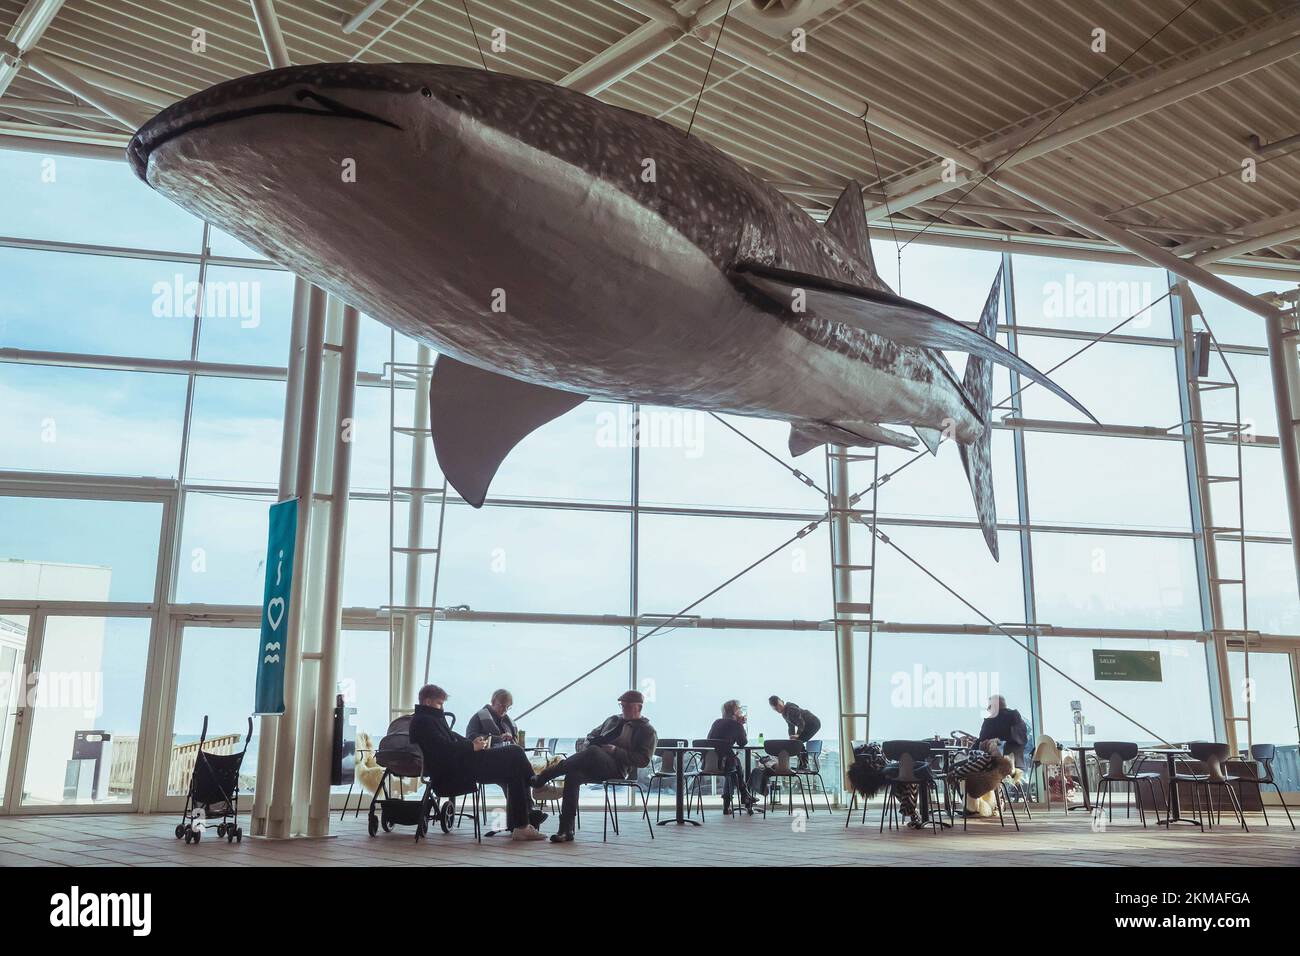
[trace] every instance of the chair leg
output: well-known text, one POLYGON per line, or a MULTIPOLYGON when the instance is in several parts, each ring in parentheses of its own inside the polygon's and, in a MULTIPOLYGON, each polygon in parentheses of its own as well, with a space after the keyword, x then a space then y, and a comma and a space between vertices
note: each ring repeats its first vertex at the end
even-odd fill
POLYGON ((1266 827, 1270 826, 1267 814, 1265 803, 1263 800, 1261 787, 1258 781, 1249 781, 1255 784, 1258 799, 1261 805, 1261 809, 1266 827))
POLYGON ((1006 801, 1007 805, 1010 810, 1016 830, 1019 831, 1018 818, 1014 806, 1014 804, 1010 797, 1010 794, 1004 781, 1002 789, 1006 795, 1006 801))
POLYGON ((798 782, 800 791, 801 801, 803 805, 804 812, 806 820, 810 815, 809 804, 804 784, 803 778, 796 778, 798 782))
POLYGON ((846 815, 845 828, 847 829, 853 813, 856 807, 857 799, 857 793, 854 792, 846 815))
POLYGON ((648 808, 648 793, 642 789, 638 784, 635 790, 641 795, 643 803, 643 816, 646 821, 652 841, 655 837, 654 826, 649 819, 648 808))
POLYGON ((608 841, 607 840, 609 813, 609 789, 607 784, 603 789, 603 798, 604 804, 602 842, 608 841))
POLYGON ((881 814, 879 832, 884 833, 885 819, 889 812, 891 802, 893 798, 893 787, 892 783, 887 783, 887 787, 885 799, 882 805, 882 810, 881 814))
MULTIPOLYGON (((1297 829, 1290 815, 1289 810, 1279 785, 1275 782, 1273 784, 1279 795, 1279 799, 1283 807, 1289 822, 1293 830, 1297 829)), ((1261 793, 1261 805, 1263 805, 1262 792, 1261 793)))
POLYGON ((1245 832, 1249 831, 1244 815, 1244 809, 1238 794, 1229 783, 1224 785, 1242 828, 1245 832))

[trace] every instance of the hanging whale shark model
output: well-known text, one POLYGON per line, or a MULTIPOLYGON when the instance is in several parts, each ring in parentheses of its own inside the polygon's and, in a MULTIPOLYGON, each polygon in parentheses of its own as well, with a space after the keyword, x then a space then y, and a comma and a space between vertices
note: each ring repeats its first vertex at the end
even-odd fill
POLYGON ((992 362, 1008 366, 1086 411, 1057 385, 994 341, 998 281, 976 330, 891 293, 875 271, 859 185, 849 182, 824 226, 716 149, 668 124, 547 83, 475 69, 421 64, 322 64, 273 70, 223 83, 168 107, 137 132, 127 150, 134 169, 153 188, 313 283, 439 352, 430 390, 434 447, 445 477, 470 504, 481 507, 499 463, 523 437, 591 396, 783 420, 791 423, 790 452, 796 456, 822 444, 913 446, 916 441, 881 424, 909 425, 933 452, 943 433, 959 442, 986 541, 998 557, 990 449, 992 362), (939 349, 969 352, 965 376, 959 379, 939 349))

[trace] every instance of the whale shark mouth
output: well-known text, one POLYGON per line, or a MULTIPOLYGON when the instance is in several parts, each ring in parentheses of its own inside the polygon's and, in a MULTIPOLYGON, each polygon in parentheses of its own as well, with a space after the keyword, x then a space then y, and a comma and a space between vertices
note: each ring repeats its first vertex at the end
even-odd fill
POLYGON ((133 137, 127 147, 128 159, 135 173, 141 180, 145 180, 148 160, 153 151, 165 143, 186 133, 257 115, 270 114, 290 114, 335 119, 346 119, 379 124, 401 131, 403 127, 388 119, 347 105, 317 92, 303 89, 295 95, 298 101, 313 101, 323 108, 315 108, 285 103, 273 103, 227 110, 176 124, 174 117, 163 114, 143 126, 133 137))

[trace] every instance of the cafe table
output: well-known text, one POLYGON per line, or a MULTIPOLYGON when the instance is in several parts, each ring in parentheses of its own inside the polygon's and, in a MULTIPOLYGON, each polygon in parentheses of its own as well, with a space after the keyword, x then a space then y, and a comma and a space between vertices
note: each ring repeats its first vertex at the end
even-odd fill
POLYGON ((1076 764, 1083 795, 1083 806, 1066 805, 1066 811, 1083 810, 1090 813, 1093 808, 1091 803, 1088 780, 1087 761, 1088 754, 1094 750, 1093 745, 1069 745, 1065 749, 1076 752, 1076 764))
POLYGON ((669 747, 656 747, 657 752, 671 752, 675 754, 675 816, 658 822, 658 825, 674 824, 679 825, 689 824, 699 826, 700 822, 689 818, 686 814, 685 789, 685 765, 687 756, 693 754, 702 754, 707 748, 688 746, 673 746, 669 747))

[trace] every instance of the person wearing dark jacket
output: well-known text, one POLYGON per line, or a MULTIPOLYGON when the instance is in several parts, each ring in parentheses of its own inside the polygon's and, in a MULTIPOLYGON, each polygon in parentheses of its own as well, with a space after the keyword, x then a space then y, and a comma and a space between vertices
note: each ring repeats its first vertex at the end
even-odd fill
POLYGON ((743 807, 752 815, 752 807, 757 800, 747 788, 735 749, 747 745, 746 716, 741 710, 740 701, 732 699, 722 704, 722 717, 713 722, 707 735, 708 739, 726 743, 726 747, 718 746, 717 751, 720 766, 728 772, 724 783, 723 814, 730 813, 733 791, 738 787, 743 807))
POLYGON ((978 737, 980 741, 997 740, 1002 744, 1003 754, 1013 760, 1014 766, 1023 768, 1028 737, 1028 728, 1019 711, 1008 708, 1004 696, 990 697, 988 715, 983 721, 978 737))
POLYGON ((490 702, 473 715, 466 726, 466 737, 473 738, 479 736, 488 736, 493 747, 516 743, 518 734, 515 725, 507 713, 513 702, 512 696, 507 689, 498 689, 493 693, 490 702))
MULTIPOLYGON (((773 695, 768 699, 772 708, 784 718, 791 738, 805 744, 814 738, 822 726, 818 717, 810 711, 802 708, 792 702, 785 702, 779 696, 773 695)), ((801 769, 807 766, 807 754, 800 754, 798 765, 801 769)))
POLYGON ((409 726, 410 739, 421 747, 426 769, 436 792, 457 795, 473 791, 480 783, 501 786, 507 798, 507 827, 515 841, 544 839, 536 828, 546 818, 545 814, 533 809, 529 788, 532 768, 522 748, 514 747, 490 748, 489 737, 481 735, 469 739, 452 730, 444 710, 447 692, 432 683, 419 690, 419 702, 409 726))
POLYGON ((649 766, 657 741, 657 734, 646 718, 641 715, 645 697, 638 691, 629 690, 619 697, 621 713, 611 716, 579 742, 577 753, 548 767, 531 781, 534 788, 544 786, 556 777, 564 776, 564 787, 558 831, 550 837, 552 842, 571 842, 574 838, 574 827, 580 789, 583 784, 618 778, 626 778, 631 771, 649 766))

